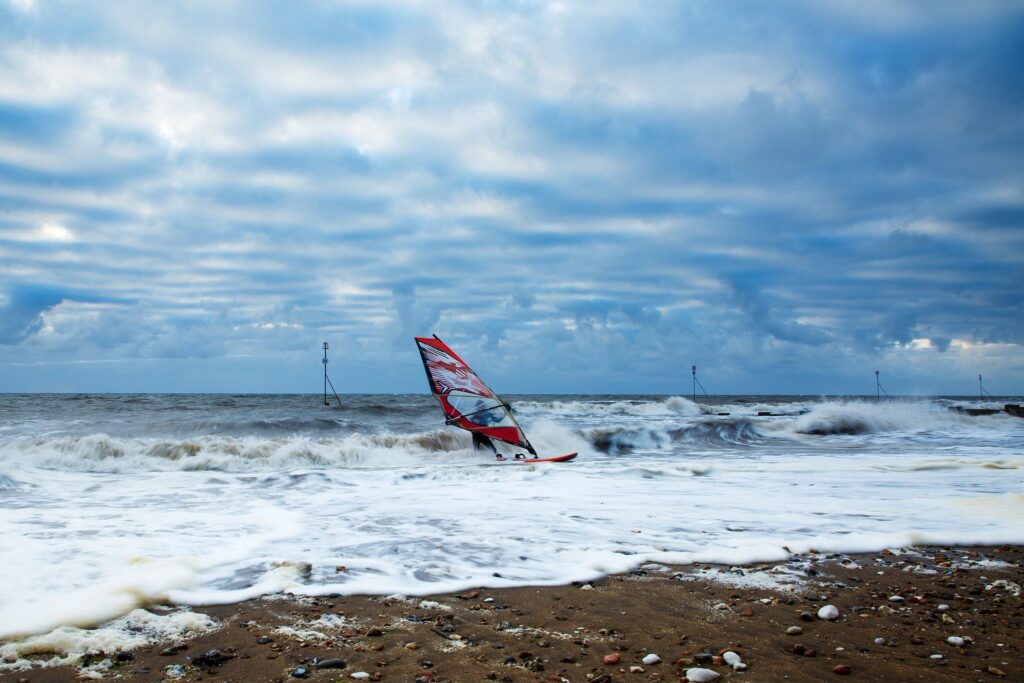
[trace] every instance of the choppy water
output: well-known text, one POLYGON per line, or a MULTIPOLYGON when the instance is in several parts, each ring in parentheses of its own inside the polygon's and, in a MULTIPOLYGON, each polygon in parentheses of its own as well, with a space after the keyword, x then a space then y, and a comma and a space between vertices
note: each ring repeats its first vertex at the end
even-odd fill
POLYGON ((123 616, 139 605, 166 600, 179 604, 227 602, 271 592, 422 594, 481 586, 564 583, 628 569, 644 562, 737 562, 783 558, 789 549, 866 550, 912 543, 1024 543, 1024 420, 1006 415, 971 417, 951 412, 950 405, 983 406, 976 400, 932 399, 883 402, 791 397, 728 397, 696 404, 682 397, 508 396, 538 452, 548 455, 579 451, 577 461, 555 465, 503 464, 471 451, 467 433, 443 427, 439 408, 430 396, 345 396, 343 407, 324 407, 319 396, 215 395, 3 395, 0 406, 0 640, 44 633, 67 624, 88 625, 123 616))

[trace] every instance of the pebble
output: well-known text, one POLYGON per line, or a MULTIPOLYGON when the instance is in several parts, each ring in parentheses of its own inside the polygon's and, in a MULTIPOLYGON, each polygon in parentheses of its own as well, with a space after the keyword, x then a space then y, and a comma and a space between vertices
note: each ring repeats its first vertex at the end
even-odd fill
POLYGON ((420 646, 415 642, 410 642, 405 645, 405 648, 411 650, 415 650, 419 648, 420 646))
POLYGON ((629 672, 632 673, 644 673, 644 668, 641 666, 635 665, 633 665, 629 667, 629 672))
POLYGON ((717 603, 714 607, 715 609, 720 610, 727 610, 730 608, 729 607, 726 603, 722 602, 723 603, 717 603))
POLYGON ((882 637, 879 637, 874 639, 874 643, 877 645, 885 645, 887 641, 886 640, 886 639, 882 637))
POLYGON ((905 602, 905 598, 899 595, 894 595, 887 598, 891 602, 905 602))
POLYGON ((937 653, 935 654, 930 655, 930 658, 934 660, 939 660, 943 659, 943 655, 937 653))
POLYGON ((494 598, 492 597, 488 597, 483 600, 484 603, 489 603, 494 602, 494 598))
POLYGON ((731 651, 727 651, 722 655, 724 662, 730 666, 734 666, 742 661, 741 657, 735 652, 731 651))
POLYGON ((359 680, 365 680, 370 678, 370 674, 363 671, 358 671, 360 672, 355 672, 350 675, 351 678, 359 680))
POLYGON ((823 620, 834 620, 838 618, 839 614, 839 610, 833 605, 825 605, 818 610, 817 617, 823 620))
POLYGON ((803 633, 802 627, 797 626, 791 626, 785 630, 788 635, 799 635, 803 633))
POLYGON ((585 584, 580 587, 580 590, 585 591, 592 591, 595 589, 594 588, 591 584, 587 583, 589 584, 585 584))
POLYGON ((939 604, 936 608, 940 611, 948 611, 950 608, 948 604, 939 604))
POLYGON ((965 643, 964 638, 957 636, 950 636, 946 639, 948 643, 956 647, 963 647, 965 643))
POLYGON ((309 671, 304 667, 300 666, 294 668, 290 673, 291 676, 295 678, 305 678, 309 676, 309 671))
POLYGON ((720 677, 719 674, 712 670, 704 668, 691 668, 686 670, 686 678, 692 683, 707 683, 714 681, 720 677))
POLYGON ((621 654, 616 652, 611 654, 605 655, 602 660, 604 665, 614 665, 618 664, 621 660, 621 654))
POLYGON ((840 675, 847 675, 851 673, 851 669, 850 665, 844 664, 839 664, 833 667, 833 673, 840 675))
POLYGON ((803 621, 810 622, 814 620, 814 616, 811 612, 805 611, 798 616, 803 621))
POLYGON ((318 669, 342 669, 347 667, 347 664, 345 660, 338 658, 331 658, 313 662, 318 669))
POLYGON ((661 659, 659 655, 652 653, 643 656, 642 663, 646 665, 652 665, 661 662, 661 659))

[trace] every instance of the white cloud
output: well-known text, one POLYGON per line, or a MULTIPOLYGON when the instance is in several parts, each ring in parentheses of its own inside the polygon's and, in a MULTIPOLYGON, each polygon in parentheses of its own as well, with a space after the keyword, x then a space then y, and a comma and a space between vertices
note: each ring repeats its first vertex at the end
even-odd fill
POLYGON ((37 233, 40 239, 44 241, 61 242, 74 242, 75 236, 71 230, 58 223, 44 223, 39 229, 37 233))
MULTIPOLYGON (((50 345, 180 357, 183 334, 209 356, 226 351, 219 338, 230 331, 231 349, 296 348, 332 330, 370 358, 389 363, 398 334, 437 325, 487 355, 512 338, 529 358, 503 358, 512 365, 546 362, 588 378, 640 358, 649 382, 661 382, 676 353, 715 358, 733 374, 809 359, 826 368, 951 339, 1024 340, 1016 297, 1022 242, 1013 232, 1021 195, 1019 118, 996 69, 1000 36, 986 20, 1007 10, 941 6, 976 22, 960 41, 947 42, 938 61, 917 32, 902 43, 901 24, 926 32, 941 24, 922 16, 924 5, 867 3, 860 21, 852 5, 757 5, 737 14, 729 5, 658 3, 564 2, 440 5, 421 2, 332 2, 283 10, 235 4, 133 5, 105 3, 86 12, 67 6, 60 17, 37 11, 0 29, 0 99, 11 111, 0 139, 1 293, 22 285, 67 286, 79 294, 145 301, 127 310, 68 303, 44 315, 50 345), (819 37, 837 32, 857 46, 885 34, 869 58, 831 48, 819 37), (813 351, 798 346, 805 328, 822 329, 828 341, 813 351), (732 299, 737 286, 750 294, 745 310, 732 299)), ((943 354, 918 352, 919 364, 943 354)))
POLYGON ((8 0, 8 4, 14 9, 21 12, 29 13, 35 11, 36 7, 36 0, 8 0))

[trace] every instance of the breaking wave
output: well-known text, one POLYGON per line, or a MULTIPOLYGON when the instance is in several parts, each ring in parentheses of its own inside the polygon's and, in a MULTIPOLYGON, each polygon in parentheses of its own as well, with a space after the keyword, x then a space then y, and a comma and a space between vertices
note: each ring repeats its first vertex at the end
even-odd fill
POLYGON ((679 396, 674 396, 654 401, 647 399, 605 401, 600 400, 580 401, 516 401, 513 406, 514 410, 533 411, 541 411, 558 415, 618 415, 643 416, 686 416, 695 417, 705 414, 704 408, 690 400, 679 396))
MULTIPOLYGON (((353 434, 340 439, 314 438, 302 436, 266 438, 257 437, 205 436, 187 439, 159 439, 125 438, 102 434, 73 437, 19 439, 0 445, 0 463, 31 466, 55 470, 112 473, 154 471, 210 471, 241 472, 285 470, 295 468, 368 467, 390 467, 420 463, 432 454, 470 449, 469 434, 452 430, 438 430, 432 432, 408 435, 377 435, 353 434)), ((0 474, 0 489, 15 485, 13 481, 0 474)))
POLYGON ((657 450, 681 443, 709 446, 744 446, 764 440, 764 435, 750 419, 741 418, 726 420, 703 420, 679 428, 663 430, 635 427, 624 427, 602 428, 584 431, 584 435, 594 448, 600 451, 612 454, 624 454, 639 450, 657 450))
POLYGON ((965 418, 938 405, 927 403, 895 402, 870 403, 860 402, 825 402, 813 406, 807 414, 797 417, 792 426, 792 431, 802 434, 819 435, 855 435, 880 432, 903 431, 920 431, 945 428, 966 423, 965 418))

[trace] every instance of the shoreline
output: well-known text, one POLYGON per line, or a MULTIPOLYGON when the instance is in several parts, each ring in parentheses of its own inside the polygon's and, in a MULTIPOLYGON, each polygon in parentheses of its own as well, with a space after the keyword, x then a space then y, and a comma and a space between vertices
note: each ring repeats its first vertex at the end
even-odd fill
MULTIPOLYGON (((818 681, 845 674, 865 680, 931 681, 1024 680, 1024 606, 1020 590, 1024 577, 1024 545, 955 547, 923 546, 870 553, 794 555, 786 561, 731 567, 720 565, 671 566, 648 564, 636 571, 580 585, 482 589, 418 598, 398 596, 271 596, 233 604, 192 608, 181 613, 216 622, 216 629, 185 640, 170 639, 119 652, 91 651, 76 665, 0 671, 0 683, 73 681, 92 677, 130 681, 193 681, 204 680, 285 682, 290 680, 469 681, 560 681, 602 683, 621 681, 681 681, 692 668, 708 669, 725 679, 818 681), (818 612, 828 604, 838 608, 835 620, 819 618, 818 612), (735 669, 721 657, 732 650, 742 661, 735 669)), ((147 612, 168 615, 175 609, 154 607, 147 612)), ((37 652, 31 658, 47 660, 54 655, 37 652)))

